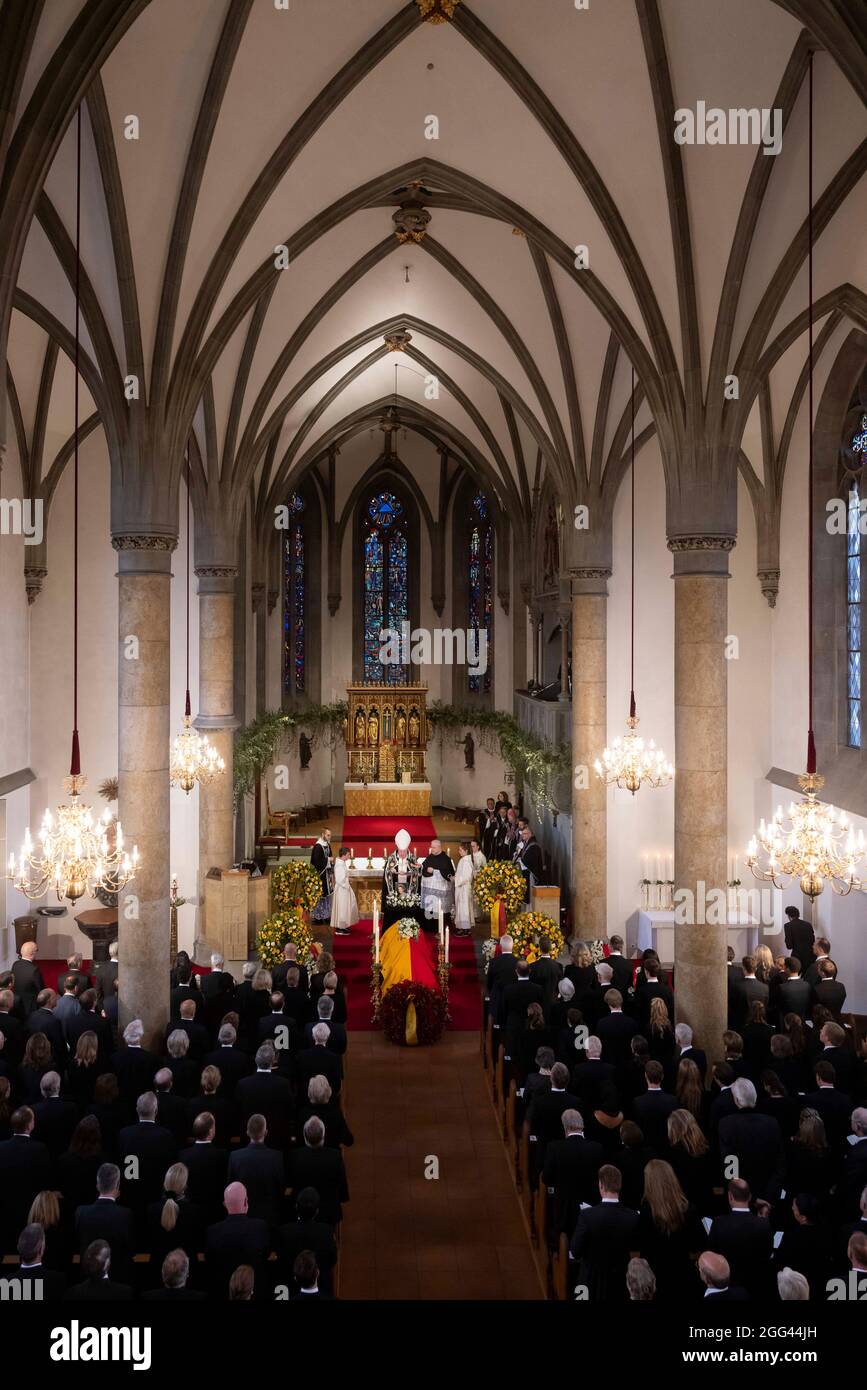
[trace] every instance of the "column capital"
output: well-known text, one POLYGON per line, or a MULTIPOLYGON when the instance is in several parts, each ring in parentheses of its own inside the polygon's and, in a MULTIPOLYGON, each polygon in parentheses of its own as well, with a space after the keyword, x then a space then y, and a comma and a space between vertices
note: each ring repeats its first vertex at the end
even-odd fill
POLYGON ((257 613, 264 611, 266 592, 266 587, 264 583, 253 583, 251 586, 251 605, 254 612, 257 613))
POLYGON ((28 605, 32 605, 41 592, 43 582, 48 572, 47 567, 25 565, 24 570, 25 589, 28 605))
POLYGON ((171 555, 177 547, 177 535, 164 533, 132 532, 125 531, 112 534, 111 541, 112 547, 119 554, 118 573, 158 573, 171 574, 171 555))
POLYGON ((729 534, 697 533, 695 534, 668 536, 667 545, 674 557, 674 577, 685 575, 708 575, 722 577, 729 577, 728 555, 736 543, 736 536, 729 534))
POLYGON ((610 567, 600 566, 588 567, 570 567, 568 572, 570 577, 572 596, 589 595, 608 597, 607 584, 612 572, 610 567))
POLYGON ((198 580, 198 594, 215 593, 233 593, 238 572, 237 566, 231 565, 198 565, 194 567, 194 572, 198 580))

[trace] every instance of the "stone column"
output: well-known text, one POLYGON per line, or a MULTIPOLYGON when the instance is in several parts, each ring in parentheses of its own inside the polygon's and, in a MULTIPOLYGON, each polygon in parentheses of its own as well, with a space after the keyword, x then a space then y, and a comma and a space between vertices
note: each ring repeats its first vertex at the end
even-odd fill
POLYGON ((593 764, 607 743, 607 584, 609 568, 572 569, 572 750, 573 772, 572 803, 572 867, 574 932, 582 938, 607 938, 607 874, 606 851, 607 786, 593 772, 593 764))
POLYGON ((558 699, 564 703, 570 700, 568 682, 569 640, 569 626, 571 611, 569 605, 564 605, 559 608, 560 626, 560 643, 561 651, 560 662, 561 678, 560 682, 561 688, 558 699))
POLYGON ((723 536, 687 536, 668 539, 675 560, 675 891, 687 889, 694 895, 695 910, 675 926, 675 994, 678 1020, 689 1023, 711 1061, 722 1057, 722 1034, 727 1026, 726 914, 713 911, 708 901, 712 889, 727 889, 727 632, 728 553, 735 539, 723 536), (703 920, 721 915, 720 923, 703 920))
POLYGON ((235 565, 196 566, 199 601, 199 701, 194 726, 203 731, 225 761, 225 772, 210 784, 199 788, 199 871, 202 902, 204 898, 204 879, 210 868, 228 869, 234 861, 233 753, 233 734, 239 723, 234 713, 234 593, 237 571, 235 565))
POLYGON ((118 813, 127 846, 137 844, 141 858, 140 871, 119 897, 119 1016, 121 1030, 133 1018, 142 1019, 147 1046, 161 1037, 168 1019, 170 958, 170 795, 169 772, 170 728, 170 624, 171 554, 176 544, 175 536, 115 534, 111 541, 118 554, 118 776, 119 782, 118 813))

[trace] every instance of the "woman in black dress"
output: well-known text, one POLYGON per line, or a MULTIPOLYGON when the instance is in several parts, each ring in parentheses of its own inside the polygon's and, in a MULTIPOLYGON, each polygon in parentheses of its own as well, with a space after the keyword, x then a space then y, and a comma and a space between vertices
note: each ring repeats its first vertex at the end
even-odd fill
POLYGON ((649 1051, 651 1059, 659 1061, 667 1070, 674 1056, 676 1045, 674 1033, 666 1001, 660 997, 651 998, 649 1015, 648 1038, 649 1051))
POLYGON ((57 1179, 59 1187, 65 1197, 65 1215, 71 1227, 78 1206, 91 1204, 95 1199, 96 1189, 96 1175, 100 1166, 108 1160, 103 1147, 103 1140, 99 1120, 92 1114, 81 1119, 73 1132, 67 1151, 59 1156, 57 1163, 57 1179))
POLYGON ((89 1030, 81 1034, 77 1042, 74 1057, 70 1060, 66 1082, 67 1093, 79 1106, 81 1113, 91 1104, 97 1079, 107 1068, 100 1063, 98 1053, 98 1041, 95 1032, 89 1030))
POLYGON ((790 1194, 805 1193, 814 1198, 820 1209, 827 1212, 831 1188, 838 1178, 838 1162, 828 1143, 824 1123, 816 1110, 808 1107, 801 1110, 797 1133, 790 1139, 785 1152, 782 1189, 790 1194))
POLYGON ((163 1191, 160 1198, 148 1205, 146 1212, 146 1235, 152 1273, 156 1276, 154 1283, 159 1284, 159 1272, 165 1256, 172 1250, 180 1248, 186 1253, 194 1269, 198 1252, 203 1247, 204 1223, 202 1211, 186 1198, 188 1171, 184 1163, 175 1163, 166 1172, 163 1191))
POLYGON ((769 1068, 761 1073, 757 1107, 760 1112, 774 1117, 777 1121, 784 1138, 789 1139, 797 1130, 799 1111, 799 1101, 797 1095, 791 1096, 776 1070, 769 1068))
POLYGON ((743 1031, 744 1059, 748 1075, 754 1082, 770 1064, 771 1046, 774 1031, 767 1019, 766 1005, 761 1000, 753 1000, 749 1008, 748 1021, 743 1031))
POLYGON ((554 1040, 552 1030, 547 1027, 541 1004, 533 1002, 527 1007, 527 1019, 519 1039, 516 1061, 519 1074, 518 1081, 519 1086, 524 1078, 535 1066, 535 1057, 540 1046, 552 1046, 554 1040))
POLYGON ((50 1041, 44 1033, 36 1032, 29 1037, 25 1047, 24 1056, 19 1072, 19 1103, 23 1105, 31 1105, 42 1100, 41 1081, 46 1072, 55 1069, 50 1041))
POLYGON ((658 1159, 652 1159, 645 1169, 644 1199, 641 1206, 638 1242, 641 1254, 649 1263, 656 1277, 658 1298, 692 1300, 700 1294, 701 1286, 695 1262, 707 1245, 705 1231, 698 1212, 689 1202, 670 1164, 658 1159))
POLYGON ((713 1158, 706 1138, 693 1114, 685 1109, 677 1109, 668 1117, 667 1126, 670 1164, 688 1200, 702 1216, 712 1215, 714 1210, 714 1173, 713 1158))
POLYGON ((696 1063, 690 1058, 682 1058, 678 1065, 675 1083, 675 1092, 680 1107, 690 1112, 698 1124, 703 1127, 707 1121, 709 1106, 708 1093, 704 1087, 700 1071, 696 1063))

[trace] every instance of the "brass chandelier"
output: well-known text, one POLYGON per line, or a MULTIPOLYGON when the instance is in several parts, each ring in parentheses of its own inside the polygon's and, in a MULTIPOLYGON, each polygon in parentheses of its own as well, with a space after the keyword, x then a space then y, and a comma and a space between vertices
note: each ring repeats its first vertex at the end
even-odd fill
POLYGON ((834 891, 843 896, 862 886, 856 871, 866 849, 863 830, 856 836, 844 813, 839 816, 833 807, 816 799, 825 781, 817 771, 813 718, 813 534, 814 530, 813 405, 813 53, 809 54, 808 204, 808 498, 808 727, 806 772, 797 779, 804 798, 789 805, 787 826, 780 806, 768 826, 762 820, 758 834, 748 844, 746 861, 755 878, 781 889, 784 879, 797 879, 802 893, 814 901, 828 883, 834 891))
POLYGON ((58 806, 54 814, 46 809, 35 846, 28 827, 17 862, 11 853, 6 876, 18 891, 31 900, 41 899, 53 890, 59 901, 95 896, 98 890, 115 894, 125 887, 139 867, 138 849, 126 852, 120 821, 110 839, 111 817, 108 807, 100 819, 79 799, 86 780, 81 772, 78 718, 79 441, 80 319, 81 147, 81 108, 77 112, 76 175, 74 386, 73 504, 73 721, 70 773, 64 784, 70 801, 58 806))
POLYGON ((635 603, 635 375, 633 367, 631 397, 631 607, 630 630, 630 703, 626 734, 615 739, 594 764, 595 773, 609 785, 614 785, 633 794, 642 786, 654 788, 663 787, 672 781, 674 769, 662 750, 657 748, 653 740, 647 742, 635 732, 639 722, 636 712, 634 669, 635 627, 634 617, 635 603))
POLYGON ((211 783, 225 771, 225 761, 208 739, 192 725, 190 692, 189 688, 190 578, 190 476, 189 458, 187 454, 186 483, 186 679, 185 706, 182 729, 173 742, 170 755, 170 783, 189 794, 197 784, 203 786, 211 783))

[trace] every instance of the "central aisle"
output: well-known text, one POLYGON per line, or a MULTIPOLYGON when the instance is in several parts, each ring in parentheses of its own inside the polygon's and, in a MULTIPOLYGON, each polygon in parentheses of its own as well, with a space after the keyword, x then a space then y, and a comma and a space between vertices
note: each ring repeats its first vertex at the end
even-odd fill
POLYGON ((400 1048, 389 1044, 379 1032, 352 1033, 347 1080, 347 1117, 356 1142, 345 1154, 351 1200, 344 1208, 339 1295, 343 1299, 542 1299, 542 1293, 486 1086, 477 1032, 448 1032, 434 1047, 400 1048), (439 1179, 425 1178, 425 1165, 432 1155, 439 1160, 439 1179))

